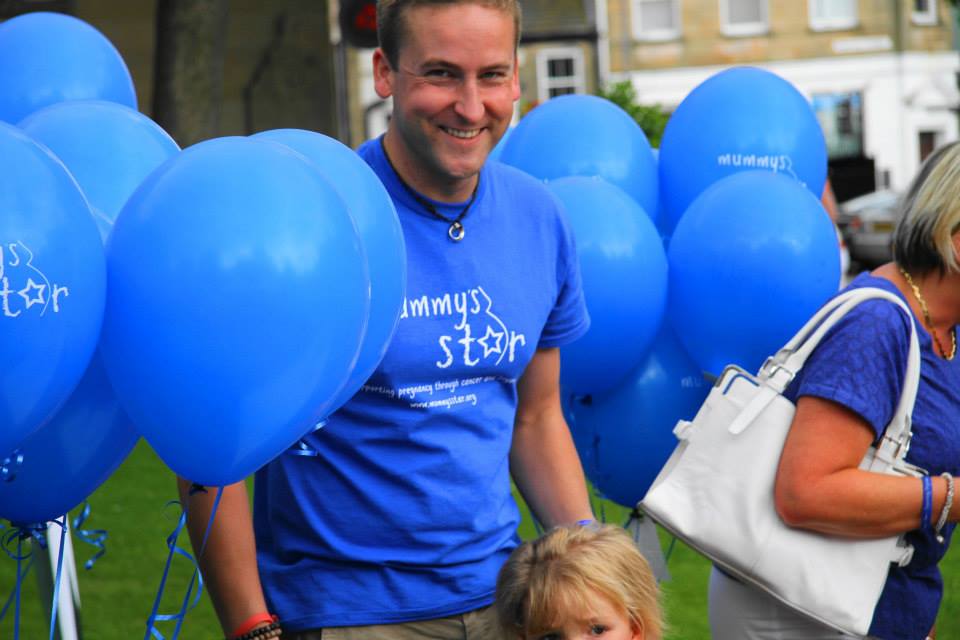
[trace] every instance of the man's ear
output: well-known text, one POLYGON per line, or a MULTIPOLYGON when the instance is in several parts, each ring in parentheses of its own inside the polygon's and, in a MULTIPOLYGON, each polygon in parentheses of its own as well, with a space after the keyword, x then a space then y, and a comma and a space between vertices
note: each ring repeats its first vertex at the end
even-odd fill
POLYGON ((381 48, 378 48, 374 51, 372 60, 373 64, 374 87, 377 94, 382 100, 390 97, 393 93, 394 72, 385 54, 381 48))
POLYGON ((514 103, 521 97, 521 90, 519 78, 519 61, 515 55, 515 58, 511 83, 512 96, 514 103))

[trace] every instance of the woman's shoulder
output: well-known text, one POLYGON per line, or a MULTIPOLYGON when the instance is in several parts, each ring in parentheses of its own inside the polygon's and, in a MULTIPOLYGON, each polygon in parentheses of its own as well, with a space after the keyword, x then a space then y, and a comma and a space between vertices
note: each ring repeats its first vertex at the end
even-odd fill
MULTIPOLYGON (((864 340, 874 340, 879 339, 883 342, 901 345, 905 348, 909 345, 910 326, 914 321, 913 315, 889 300, 881 298, 864 300, 849 312, 838 324, 837 329, 851 331, 855 334, 860 334, 864 340)), ((909 308, 907 300, 893 282, 883 277, 865 272, 857 276, 843 291, 867 288, 875 288, 894 294, 909 308)))

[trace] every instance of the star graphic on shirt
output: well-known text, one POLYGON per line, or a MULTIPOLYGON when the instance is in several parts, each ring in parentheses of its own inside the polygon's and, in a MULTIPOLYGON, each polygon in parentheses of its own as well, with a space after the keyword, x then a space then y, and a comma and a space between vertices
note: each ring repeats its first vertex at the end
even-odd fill
POLYGON ((502 332, 494 331, 492 327, 488 325, 486 330, 486 334, 476 342, 484 347, 484 358, 488 357, 492 354, 497 354, 502 353, 501 340, 505 334, 502 332), (490 338, 495 338, 494 346, 489 346, 490 338))
POLYGON ((17 293, 25 300, 27 310, 35 304, 45 304, 45 296, 46 284, 38 284, 31 279, 33 278, 28 278, 27 285, 17 293))

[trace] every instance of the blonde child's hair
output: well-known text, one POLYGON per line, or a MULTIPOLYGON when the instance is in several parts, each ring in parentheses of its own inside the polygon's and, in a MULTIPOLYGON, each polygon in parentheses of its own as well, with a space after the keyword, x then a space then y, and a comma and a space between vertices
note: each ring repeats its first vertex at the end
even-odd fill
POLYGON ((527 542, 516 548, 500 571, 497 584, 495 605, 499 622, 505 637, 525 637, 553 629, 568 612, 580 610, 584 599, 594 594, 602 595, 629 620, 634 629, 643 629, 645 640, 661 640, 663 628, 657 585, 649 565, 627 533, 622 528, 609 525, 591 525, 586 527, 574 526, 555 528, 541 538, 527 542))

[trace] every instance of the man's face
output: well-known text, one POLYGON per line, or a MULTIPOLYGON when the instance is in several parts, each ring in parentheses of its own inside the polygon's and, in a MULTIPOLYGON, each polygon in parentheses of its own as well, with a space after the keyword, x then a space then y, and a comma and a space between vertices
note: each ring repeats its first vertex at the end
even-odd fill
POLYGON ((513 18, 508 12, 471 3, 448 5, 420 5, 404 11, 404 37, 398 53, 397 68, 393 69, 379 49, 374 57, 375 85, 380 97, 394 96, 393 114, 388 135, 388 149, 401 172, 419 189, 435 197, 469 195, 476 176, 489 154, 509 126, 514 102, 519 96, 519 87, 513 18))

